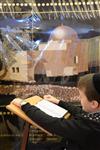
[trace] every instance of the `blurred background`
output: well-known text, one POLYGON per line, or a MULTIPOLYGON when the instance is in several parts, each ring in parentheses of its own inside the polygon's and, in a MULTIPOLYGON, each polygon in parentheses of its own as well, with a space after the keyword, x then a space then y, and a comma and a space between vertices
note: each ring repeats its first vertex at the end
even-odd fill
MULTIPOLYGON (((45 94, 51 94, 58 98, 78 105, 79 103, 79 95, 77 87, 77 82, 80 77, 86 74, 91 73, 100 72, 100 0, 4 0, 0 0, 0 150, 13 150, 18 144, 19 139, 22 139, 22 131, 24 122, 20 119, 7 110, 6 110, 5 106, 10 103, 10 101, 16 97, 25 98, 36 95, 42 96, 45 94)), ((52 139, 43 134, 43 135, 40 139, 39 133, 40 131, 32 131, 32 128, 30 134, 30 139, 34 142, 38 141, 39 139, 42 140, 52 139)))

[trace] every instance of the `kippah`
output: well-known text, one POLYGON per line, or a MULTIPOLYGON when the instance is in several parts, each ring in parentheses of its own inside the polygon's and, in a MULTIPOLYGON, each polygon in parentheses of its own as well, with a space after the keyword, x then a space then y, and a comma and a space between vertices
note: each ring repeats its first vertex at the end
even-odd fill
POLYGON ((100 73, 96 73, 98 74, 94 74, 93 77, 93 84, 95 88, 99 95, 100 93, 100 73))

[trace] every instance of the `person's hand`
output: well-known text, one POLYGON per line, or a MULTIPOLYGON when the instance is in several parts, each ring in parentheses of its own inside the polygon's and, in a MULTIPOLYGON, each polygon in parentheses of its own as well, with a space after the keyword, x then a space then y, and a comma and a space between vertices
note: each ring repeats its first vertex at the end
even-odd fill
POLYGON ((50 95, 44 95, 44 99, 54 103, 57 104, 58 104, 60 100, 59 100, 56 98, 50 95))
POLYGON ((21 104, 23 101, 23 100, 19 98, 15 98, 12 102, 11 100, 11 104, 13 104, 21 108, 21 104))

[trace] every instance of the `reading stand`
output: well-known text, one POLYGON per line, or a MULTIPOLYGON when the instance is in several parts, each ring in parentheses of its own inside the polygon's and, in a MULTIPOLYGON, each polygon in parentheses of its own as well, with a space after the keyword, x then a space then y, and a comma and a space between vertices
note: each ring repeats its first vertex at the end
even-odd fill
MULTIPOLYGON (((29 135, 29 129, 31 124, 34 128, 39 128, 40 129, 44 132, 50 135, 52 135, 52 134, 44 129, 29 118, 19 107, 14 105, 15 104, 10 104, 6 106, 7 109, 11 111, 18 116, 24 120, 25 120, 25 124, 23 132, 23 137, 21 145, 21 150, 26 150, 26 147, 29 135)), ((40 100, 41 102, 42 98, 38 96, 35 96, 25 99, 25 101, 30 103, 32 105, 36 105, 40 100)), ((66 119, 68 119, 70 115, 68 112, 64 117, 66 119)))

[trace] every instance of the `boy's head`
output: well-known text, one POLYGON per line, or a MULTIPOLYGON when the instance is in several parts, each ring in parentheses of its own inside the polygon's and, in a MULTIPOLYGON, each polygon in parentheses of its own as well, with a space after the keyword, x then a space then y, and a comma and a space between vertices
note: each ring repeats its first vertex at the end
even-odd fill
POLYGON ((97 111, 99 110, 100 112, 100 74, 98 73, 96 74, 88 74, 80 78, 79 83, 78 81, 78 86, 80 94, 80 98, 82 106, 84 110, 90 112, 97 111))

